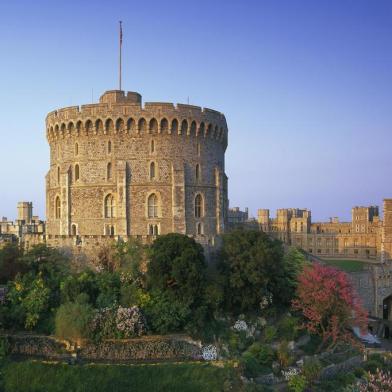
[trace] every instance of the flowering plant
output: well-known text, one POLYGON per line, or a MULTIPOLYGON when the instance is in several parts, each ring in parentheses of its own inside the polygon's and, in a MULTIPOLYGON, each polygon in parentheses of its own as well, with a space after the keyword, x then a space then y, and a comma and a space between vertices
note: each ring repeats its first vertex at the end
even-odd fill
POLYGON ((216 346, 212 345, 208 345, 208 346, 203 347, 202 351, 202 355, 203 359, 207 361, 216 360, 217 358, 217 350, 216 346))

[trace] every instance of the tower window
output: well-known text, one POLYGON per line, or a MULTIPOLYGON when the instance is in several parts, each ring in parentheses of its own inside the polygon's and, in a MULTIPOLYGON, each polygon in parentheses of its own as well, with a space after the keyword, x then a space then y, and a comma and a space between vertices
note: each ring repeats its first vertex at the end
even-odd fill
POLYGON ((77 163, 75 166, 75 181, 78 181, 79 179, 80 174, 79 171, 79 166, 77 163))
POLYGON ((197 155, 200 156, 201 150, 201 148, 200 143, 197 143, 197 155))
POLYGON ((109 155, 112 151, 112 144, 110 140, 109 139, 107 146, 107 151, 109 155))
POLYGON ((154 153, 155 151, 155 144, 154 140, 151 140, 151 153, 154 153))
POLYGON ((197 194, 195 198, 195 209, 194 213, 196 218, 200 218, 201 217, 203 212, 203 208, 202 204, 203 204, 202 196, 199 194, 197 194))
POLYGON ((60 184, 60 168, 58 165, 57 170, 57 180, 59 186, 60 184))
POLYGON ((155 236, 159 235, 159 229, 158 225, 155 224, 155 225, 150 224, 149 227, 149 235, 154 236, 155 236))
POLYGON ((61 207, 60 198, 58 195, 55 200, 55 215, 56 219, 60 219, 61 217, 61 207))
POLYGON ((77 231, 76 226, 74 223, 71 227, 71 234, 72 236, 76 236, 77 235, 77 231))
POLYGON ((158 199, 156 195, 156 194, 152 193, 148 198, 148 217, 151 218, 157 218, 158 216, 158 199))
POLYGON ((114 198, 112 194, 110 194, 105 197, 104 206, 105 214, 105 218, 112 218, 114 217, 115 207, 114 198))
POLYGON ((113 179, 112 178, 112 164, 109 162, 107 165, 107 180, 113 179))
POLYGON ((203 230, 202 223, 198 222, 197 225, 197 235, 201 235, 203 234, 203 230))
POLYGON ((197 164, 195 170, 196 181, 199 181, 200 179, 200 166, 201 165, 197 164))
POLYGON ((156 171, 155 162, 151 162, 150 165, 150 178, 151 180, 155 179, 156 175, 156 171))
POLYGON ((77 156, 79 153, 79 148, 78 143, 75 143, 75 155, 77 156))

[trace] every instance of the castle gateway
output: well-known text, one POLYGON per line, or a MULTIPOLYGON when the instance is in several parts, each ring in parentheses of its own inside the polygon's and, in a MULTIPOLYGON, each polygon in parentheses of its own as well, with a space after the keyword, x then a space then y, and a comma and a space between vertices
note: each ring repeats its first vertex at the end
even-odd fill
POLYGON ((200 243, 213 244, 215 236, 224 232, 227 215, 227 178, 225 174, 225 151, 227 147, 228 130, 224 115, 214 110, 188 105, 165 103, 145 103, 143 107, 138 93, 115 90, 105 92, 98 103, 60 109, 49 113, 46 119, 47 138, 50 146, 50 169, 46 177, 47 241, 55 245, 58 240, 76 239, 81 243, 84 238, 137 236, 143 238, 174 232, 194 236, 200 243))

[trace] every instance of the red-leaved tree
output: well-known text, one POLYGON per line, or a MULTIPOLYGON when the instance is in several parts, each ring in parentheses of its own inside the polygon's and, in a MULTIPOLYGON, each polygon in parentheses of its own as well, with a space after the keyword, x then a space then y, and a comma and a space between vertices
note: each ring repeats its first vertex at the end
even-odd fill
POLYGON ((350 331, 351 327, 359 327, 361 331, 365 331, 367 326, 367 312, 363 307, 361 302, 346 273, 330 267, 315 263, 304 268, 298 279, 297 294, 296 298, 293 302, 293 308, 301 312, 305 319, 304 326, 310 333, 320 335, 322 339, 319 350, 323 348, 332 349, 340 342, 345 342, 353 344, 357 343, 350 331))

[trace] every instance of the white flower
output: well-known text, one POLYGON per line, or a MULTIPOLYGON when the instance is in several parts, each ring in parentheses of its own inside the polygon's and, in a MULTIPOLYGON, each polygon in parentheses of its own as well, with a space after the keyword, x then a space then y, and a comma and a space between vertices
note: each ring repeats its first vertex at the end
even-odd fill
POLYGON ((246 331, 248 328, 247 323, 245 321, 241 320, 237 320, 234 325, 233 328, 237 331, 246 331))
POLYGON ((212 345, 207 345, 209 346, 204 346, 202 350, 202 355, 203 359, 207 361, 216 360, 217 358, 217 350, 216 346, 212 345))
POLYGON ((300 369, 299 369, 295 367, 290 367, 286 369, 288 370, 282 370, 282 374, 286 381, 288 381, 293 377, 299 374, 300 374, 300 369))

